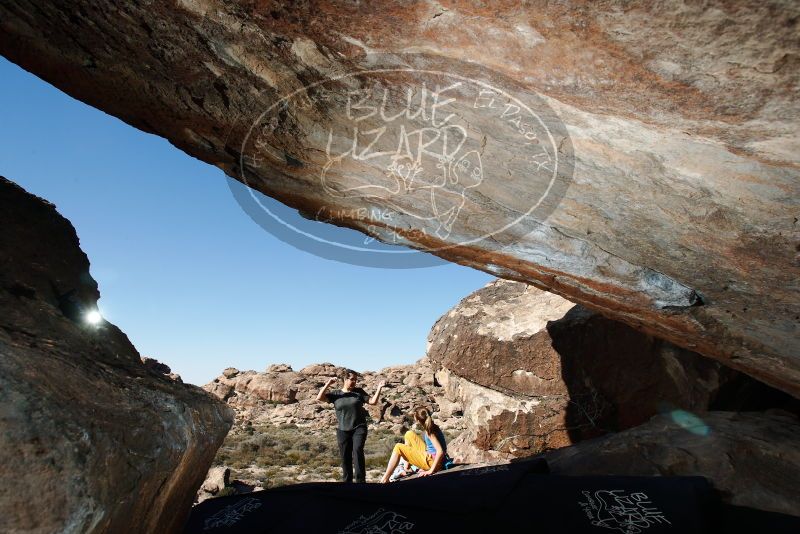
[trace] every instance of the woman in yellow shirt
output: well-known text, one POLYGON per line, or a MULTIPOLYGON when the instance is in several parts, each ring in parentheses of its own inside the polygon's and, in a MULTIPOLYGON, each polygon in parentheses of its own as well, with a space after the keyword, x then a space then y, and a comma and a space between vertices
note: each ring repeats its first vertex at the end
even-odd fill
POLYGON ((404 435, 404 443, 395 445, 386 470, 381 482, 386 484, 401 458, 418 467, 421 471, 419 476, 427 476, 436 472, 442 468, 447 459, 445 438, 441 430, 433 421, 427 407, 416 407, 413 412, 413 416, 416 422, 424 429, 423 438, 414 432, 410 430, 404 435))

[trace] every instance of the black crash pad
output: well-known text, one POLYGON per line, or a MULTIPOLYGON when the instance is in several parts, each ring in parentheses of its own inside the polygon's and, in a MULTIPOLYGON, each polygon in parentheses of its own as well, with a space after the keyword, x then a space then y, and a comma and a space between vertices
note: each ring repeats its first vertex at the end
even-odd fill
POLYGON ((769 525, 769 532, 800 532, 799 518, 720 505, 709 483, 703 477, 648 477, 602 476, 573 477, 548 474, 544 460, 532 460, 503 465, 441 473, 435 476, 386 484, 306 483, 242 495, 210 499, 194 507, 185 528, 186 534, 271 533, 359 534, 450 533, 598 533, 651 534, 668 532, 682 534, 728 532, 733 525, 769 525))

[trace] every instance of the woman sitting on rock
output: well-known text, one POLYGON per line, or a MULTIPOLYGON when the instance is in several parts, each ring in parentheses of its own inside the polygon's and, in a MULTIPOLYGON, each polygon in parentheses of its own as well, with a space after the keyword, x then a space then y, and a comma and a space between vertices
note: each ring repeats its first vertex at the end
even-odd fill
POLYGON ((356 387, 358 375, 355 371, 348 369, 344 373, 344 386, 339 390, 327 391, 337 379, 331 377, 320 390, 317 397, 318 401, 326 400, 334 404, 338 424, 337 433, 337 440, 340 451, 344 482, 353 482, 353 466, 355 462, 355 482, 366 482, 365 459, 364 449, 367 433, 367 424, 365 403, 372 405, 377 404, 382 388, 386 386, 384 381, 380 382, 371 399, 363 389, 356 387))
POLYGON ((416 407, 413 412, 414 419, 424 430, 422 438, 412 430, 405 432, 404 443, 395 445, 386 470, 381 482, 386 484, 395 470, 401 458, 405 460, 412 465, 417 466, 421 471, 419 476, 428 476, 442 469, 446 464, 451 462, 446 453, 446 443, 444 435, 440 428, 433 422, 429 409, 425 407, 416 407))

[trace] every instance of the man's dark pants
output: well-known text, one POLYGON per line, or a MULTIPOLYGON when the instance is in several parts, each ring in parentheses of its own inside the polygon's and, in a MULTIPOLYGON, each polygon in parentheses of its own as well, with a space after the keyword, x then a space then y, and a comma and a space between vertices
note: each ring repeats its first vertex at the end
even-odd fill
POLYGON ((337 429, 337 439, 340 451, 344 482, 353 482, 353 465, 355 459, 355 482, 365 482, 365 460, 364 449, 367 433, 367 429, 366 425, 361 425, 349 431, 337 429))

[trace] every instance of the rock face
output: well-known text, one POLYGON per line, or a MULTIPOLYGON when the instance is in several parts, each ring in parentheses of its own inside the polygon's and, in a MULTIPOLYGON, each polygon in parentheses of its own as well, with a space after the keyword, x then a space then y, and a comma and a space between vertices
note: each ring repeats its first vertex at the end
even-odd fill
POLYGON ((156 373, 165 375, 171 379, 182 383, 181 377, 177 374, 172 372, 169 366, 152 358, 142 356, 141 360, 142 364, 148 369, 156 373))
POLYGON ((800 58, 800 5, 790 0, 685 3, 676 0, 638 5, 622 2, 493 2, 491 6, 460 2, 398 3, 307 2, 296 4, 218 0, 119 3, 106 0, 10 0, 0 4, 0 53, 70 94, 147 131, 161 135, 181 149, 224 170, 229 175, 315 218, 358 229, 381 239, 431 251, 444 258, 553 291, 609 317, 718 360, 800 397, 800 278, 798 204, 800 200, 800 103, 797 98, 800 58))
POLYGON ((720 492, 723 500, 732 504, 800 516, 800 495, 797 491, 797 482, 800 478, 800 419, 785 412, 776 411, 764 413, 709 412, 697 417, 681 412, 657 416, 647 423, 636 428, 548 453, 545 457, 553 473, 571 475, 697 475, 707 477, 720 492))
POLYGON ((48 203, 0 177, 0 405, 0 532, 179 532, 205 473, 232 422, 231 410, 196 387, 176 383, 161 370, 150 371, 126 336, 114 325, 103 322, 92 327, 85 320, 85 313, 95 308, 99 295, 96 283, 89 274, 89 264, 72 226, 48 203))
MULTIPOLYGON (((341 387, 341 377, 345 368, 328 363, 310 365, 296 372, 287 364, 271 364, 265 372, 241 371, 231 368, 225 369, 222 375, 202 388, 224 401, 236 411, 236 432, 252 424, 290 424, 317 430, 329 430, 336 427, 336 419, 332 405, 315 400, 319 390, 331 376, 340 379, 331 389, 341 387)), ((446 398, 443 388, 434 384, 434 372, 427 358, 423 358, 414 364, 388 367, 376 372, 366 371, 360 375, 358 384, 372 396, 381 380, 386 381, 379 403, 373 406, 366 406, 373 423, 390 428, 399 433, 404 426, 409 424, 408 415, 416 405, 426 405, 433 410, 435 418, 442 428, 456 432, 461 430, 461 406, 446 398)))
POLYGON ((791 399, 768 399, 769 388, 701 356, 652 337, 528 285, 505 280, 497 280, 470 295, 437 321, 429 336, 428 354, 449 400, 462 405, 466 429, 452 445, 450 450, 463 461, 474 462, 528 456, 545 450, 563 447, 608 432, 631 428, 643 423, 659 412, 678 409, 689 410, 764 408, 759 402, 787 402, 791 399))

